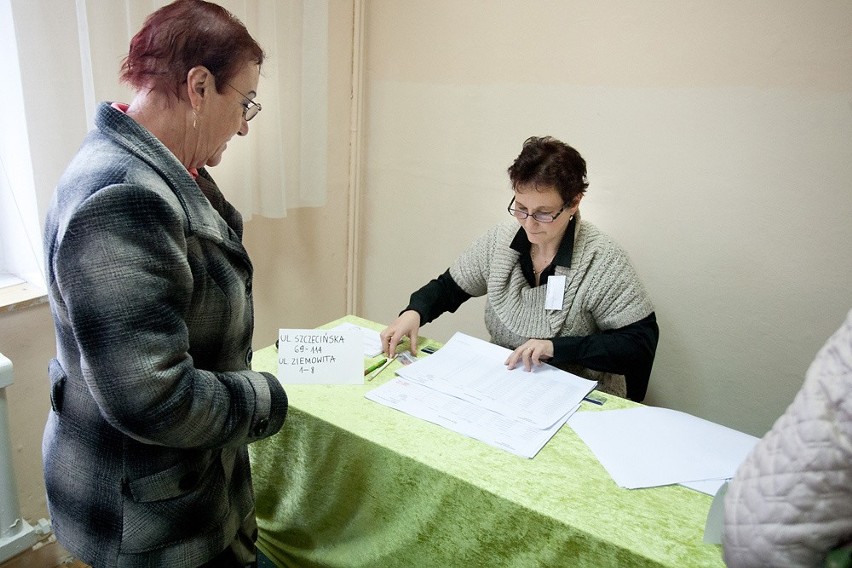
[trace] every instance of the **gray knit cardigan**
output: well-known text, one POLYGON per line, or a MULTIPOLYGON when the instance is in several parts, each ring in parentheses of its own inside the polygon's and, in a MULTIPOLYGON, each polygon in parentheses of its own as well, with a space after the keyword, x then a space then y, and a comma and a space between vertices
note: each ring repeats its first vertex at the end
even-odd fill
MULTIPOLYGON (((513 350, 531 338, 547 339, 564 336, 585 336, 605 330, 620 328, 640 320, 654 311, 651 301, 623 249, 609 237, 590 223, 577 218, 571 267, 557 266, 554 273, 567 276, 561 310, 545 310, 546 286, 532 287, 523 275, 519 261, 520 254, 509 246, 518 230, 518 222, 508 221, 494 227, 475 241, 456 261, 450 269, 451 276, 462 289, 473 296, 486 296, 485 323, 492 342, 513 350)), ((623 397, 627 395, 624 376, 595 371, 574 365, 566 365, 565 370, 599 382, 598 389, 623 397)))

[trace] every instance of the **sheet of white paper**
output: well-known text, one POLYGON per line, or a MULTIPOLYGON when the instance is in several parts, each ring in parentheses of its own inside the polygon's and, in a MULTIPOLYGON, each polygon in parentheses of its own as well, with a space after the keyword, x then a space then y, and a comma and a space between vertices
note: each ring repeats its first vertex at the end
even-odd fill
POLYGON ((710 495, 715 495, 721 487, 723 485, 729 480, 727 479, 711 479, 709 480, 694 481, 681 483, 679 484, 690 489, 710 495))
POLYGON ((365 394, 366 398, 452 430, 522 457, 533 458, 577 408, 576 406, 547 429, 534 428, 525 422, 512 419, 468 402, 405 379, 398 377, 365 394))
POLYGON ((728 486, 727 482, 723 482, 715 494, 706 520, 703 542, 709 544, 722 544, 722 535, 724 527, 724 500, 728 486))
POLYGON ((509 371, 504 364, 511 351, 505 348, 458 332, 437 352, 397 371, 398 376, 523 422, 540 429, 551 427, 567 414, 571 408, 578 406, 584 397, 595 388, 597 383, 566 372, 546 364, 526 373, 521 366, 509 371))
POLYGON ((562 310, 566 284, 566 275, 553 275, 548 277, 546 290, 545 309, 548 310, 562 310))
POLYGON ((382 351, 380 335, 378 331, 349 322, 345 322, 331 329, 337 331, 354 330, 361 334, 363 342, 363 351, 365 357, 377 357, 382 351))
POLYGON ((568 423, 590 448, 618 485, 627 488, 638 488, 733 477, 734 473, 759 439, 755 437, 685 413, 663 408, 640 407, 628 409, 576 413, 568 423))

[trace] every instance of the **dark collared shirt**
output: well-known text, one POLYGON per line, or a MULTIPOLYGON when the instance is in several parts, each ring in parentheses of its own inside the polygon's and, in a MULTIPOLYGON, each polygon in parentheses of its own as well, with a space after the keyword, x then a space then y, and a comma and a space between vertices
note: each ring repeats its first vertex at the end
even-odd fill
MULTIPOLYGON (((550 338, 554 347, 554 357, 547 362, 556 365, 576 364, 593 370, 624 375, 626 380, 628 398, 639 401, 644 397, 645 388, 650 376, 659 335, 655 312, 644 318, 621 328, 606 330, 587 336, 566 336, 550 338)), ((466 301, 472 297, 455 282, 448 270, 412 294, 407 309, 417 311, 421 318, 421 325, 431 322, 445 312, 454 312, 466 301)), ((557 266, 569 268, 573 254, 576 218, 569 223, 557 253, 550 265, 541 272, 539 286, 546 284, 548 277, 554 275, 557 266)), ((509 247, 520 253, 519 262, 523 274, 532 288, 536 286, 530 250, 531 245, 523 228, 521 227, 509 247)))

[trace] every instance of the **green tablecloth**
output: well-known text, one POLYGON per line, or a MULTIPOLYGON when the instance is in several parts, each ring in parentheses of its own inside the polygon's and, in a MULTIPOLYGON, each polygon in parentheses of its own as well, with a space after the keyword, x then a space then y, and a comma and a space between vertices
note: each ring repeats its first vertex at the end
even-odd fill
MULTIPOLYGON (((531 461, 365 399, 363 394, 392 378, 399 363, 395 362, 371 382, 360 385, 287 385, 291 411, 280 433, 250 446, 259 530, 258 545, 267 556, 283 567, 443 567, 510 566, 631 567, 635 566, 698 567, 724 566, 720 546, 702 544, 705 521, 712 497, 678 486, 638 490, 619 489, 582 440, 566 424, 531 461)), ((277 372, 277 350, 270 346, 254 354, 254 369, 277 372)), ((635 406, 631 401, 596 393, 607 402, 601 407, 585 402, 579 411, 598 411, 635 406)), ((348 321, 379 330, 380 325, 349 315, 323 328, 348 321)))

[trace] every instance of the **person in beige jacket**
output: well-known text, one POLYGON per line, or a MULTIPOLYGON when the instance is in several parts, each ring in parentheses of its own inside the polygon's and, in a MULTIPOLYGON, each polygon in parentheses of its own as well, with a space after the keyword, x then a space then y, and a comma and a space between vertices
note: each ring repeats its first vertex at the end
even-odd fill
POLYGON ((729 486, 725 500, 724 557, 729 568, 762 567, 800 567, 823 566, 829 551, 852 541, 852 310, 842 327, 836 331, 819 352, 808 370, 804 384, 792 403, 771 429, 758 443, 740 467, 729 486))

